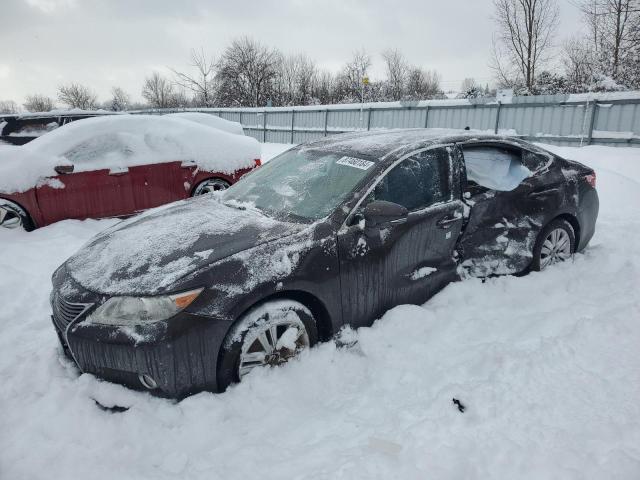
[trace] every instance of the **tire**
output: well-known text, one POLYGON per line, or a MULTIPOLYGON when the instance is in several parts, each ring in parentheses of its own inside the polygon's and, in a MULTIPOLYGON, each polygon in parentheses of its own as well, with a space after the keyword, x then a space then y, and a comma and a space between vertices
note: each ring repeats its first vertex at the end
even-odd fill
POLYGON ((229 385, 240 382, 243 376, 256 367, 280 365, 299 354, 302 349, 313 347, 318 341, 318 333, 315 320, 309 309, 302 304, 292 300, 283 299, 268 301, 252 309, 242 316, 230 331, 222 346, 221 358, 219 362, 217 376, 219 391, 224 391, 229 385), (276 348, 270 351, 264 346, 273 347, 272 331, 276 331, 276 348))
POLYGON ((225 180, 218 178, 211 178, 205 180, 201 182, 195 187, 191 196, 195 196, 213 192, 225 190, 230 187, 230 183, 225 180))
POLYGON ((19 206, 12 202, 6 201, 0 205, 0 228, 17 229, 21 228, 27 231, 33 231, 34 226, 27 212, 19 206))
POLYGON ((536 242, 533 253, 533 260, 531 266, 531 270, 536 271, 540 271, 555 263, 566 260, 571 257, 575 251, 575 233, 573 227, 568 221, 561 219, 556 219, 551 222, 541 231, 536 242))

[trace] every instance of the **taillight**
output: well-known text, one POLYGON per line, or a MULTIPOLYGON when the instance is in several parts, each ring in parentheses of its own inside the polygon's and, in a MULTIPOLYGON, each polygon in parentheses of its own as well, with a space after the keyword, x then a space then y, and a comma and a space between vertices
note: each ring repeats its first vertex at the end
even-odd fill
POLYGON ((257 167, 261 166, 262 162, 261 164, 261 159, 255 159, 254 162, 255 163, 255 167, 257 167))
POLYGON ((587 182, 592 188, 596 188, 596 176, 595 172, 591 174, 589 174, 584 177, 587 182))

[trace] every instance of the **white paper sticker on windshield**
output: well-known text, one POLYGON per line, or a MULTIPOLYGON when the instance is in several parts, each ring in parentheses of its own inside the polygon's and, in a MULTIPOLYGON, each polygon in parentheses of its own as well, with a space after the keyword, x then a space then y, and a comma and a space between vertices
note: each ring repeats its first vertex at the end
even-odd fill
POLYGON ((374 163, 374 162, 369 161, 358 158, 352 157, 344 156, 335 162, 338 164, 344 165, 360 169, 365 170, 369 169, 374 163))

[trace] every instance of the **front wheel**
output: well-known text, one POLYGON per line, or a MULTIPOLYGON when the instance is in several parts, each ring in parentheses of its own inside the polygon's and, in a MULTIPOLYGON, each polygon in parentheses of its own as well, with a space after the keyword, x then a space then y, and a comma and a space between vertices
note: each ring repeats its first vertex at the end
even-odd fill
POLYGON ((222 392, 231 384, 239 382, 246 375, 256 367, 278 366, 297 356, 301 351, 314 345, 317 341, 318 336, 316 324, 312 313, 301 303, 291 300, 273 300, 265 303, 251 310, 242 317, 227 337, 223 345, 223 352, 218 371, 218 384, 222 392))
POLYGON ((21 228, 27 231, 33 230, 33 225, 27 213, 20 207, 12 202, 5 201, 0 204, 0 227, 12 229, 19 229, 21 228))
POLYGON ((192 196, 194 196, 225 190, 230 187, 230 183, 222 179, 216 178, 212 178, 200 182, 194 190, 192 196))
POLYGON ((536 242, 533 253, 533 260, 531 268, 535 271, 541 271, 553 264, 569 259, 575 251, 575 233, 571 224, 565 220, 561 219, 556 219, 548 224, 541 232, 536 242))

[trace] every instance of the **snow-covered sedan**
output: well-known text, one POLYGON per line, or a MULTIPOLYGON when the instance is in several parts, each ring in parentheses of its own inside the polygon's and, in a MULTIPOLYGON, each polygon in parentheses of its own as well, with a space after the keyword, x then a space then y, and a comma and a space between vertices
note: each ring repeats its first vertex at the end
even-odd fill
POLYGON ((522 141, 504 137, 419 130, 402 130, 336 136, 288 150, 218 196, 202 196, 127 220, 98 235, 53 273, 52 319, 63 348, 82 371, 162 395, 180 397, 201 390, 221 391, 258 366, 278 365, 318 341, 330 339, 342 326, 367 326, 393 306, 406 303, 421 304, 463 273, 482 276, 541 270, 584 249, 594 232, 599 205, 593 170, 522 141))
POLYGON ((174 116, 119 115, 83 119, 56 129, 20 147, 5 147, 0 150, 0 227, 33 229, 61 220, 127 216, 154 207, 199 194, 227 188, 260 163, 260 146, 255 139, 231 133, 220 128, 236 128, 234 124, 218 118, 213 120, 219 128, 213 128, 193 119, 174 116))

